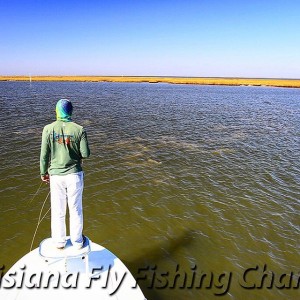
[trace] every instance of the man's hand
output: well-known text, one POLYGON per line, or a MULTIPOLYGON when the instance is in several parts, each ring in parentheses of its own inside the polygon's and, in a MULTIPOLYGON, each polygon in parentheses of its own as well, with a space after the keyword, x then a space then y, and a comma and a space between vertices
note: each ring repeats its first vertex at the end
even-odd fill
POLYGON ((41 175, 41 180, 47 184, 50 182, 49 174, 44 174, 46 175, 41 175))

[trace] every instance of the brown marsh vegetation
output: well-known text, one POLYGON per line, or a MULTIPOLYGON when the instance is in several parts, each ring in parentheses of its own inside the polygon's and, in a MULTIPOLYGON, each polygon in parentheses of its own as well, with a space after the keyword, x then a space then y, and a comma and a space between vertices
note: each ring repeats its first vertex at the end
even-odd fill
MULTIPOLYGON (((217 77, 219 78, 191 77, 169 77, 135 76, 32 76, 31 81, 62 81, 85 82, 124 82, 141 83, 141 82, 154 83, 186 84, 213 85, 245 86, 266 86, 283 87, 300 88, 300 79, 283 79, 251 78, 225 78, 217 77)), ((0 76, 0 81, 28 81, 30 80, 30 76, 0 76)))

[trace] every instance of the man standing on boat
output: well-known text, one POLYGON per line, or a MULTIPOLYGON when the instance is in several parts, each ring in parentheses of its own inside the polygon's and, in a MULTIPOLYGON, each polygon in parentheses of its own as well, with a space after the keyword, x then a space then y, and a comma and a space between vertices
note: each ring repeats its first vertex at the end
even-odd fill
POLYGON ((57 102, 56 109, 56 114, 57 120, 54 122, 45 126, 43 130, 40 157, 40 172, 42 181, 50 183, 51 201, 51 235, 56 247, 62 250, 65 246, 66 240, 66 226, 65 219, 67 204, 69 209, 70 223, 70 236, 73 246, 77 249, 81 249, 83 245, 83 217, 82 204, 83 182, 82 159, 89 157, 90 153, 86 132, 83 127, 73 122, 71 118, 73 109, 72 103, 66 99, 62 99, 57 102))

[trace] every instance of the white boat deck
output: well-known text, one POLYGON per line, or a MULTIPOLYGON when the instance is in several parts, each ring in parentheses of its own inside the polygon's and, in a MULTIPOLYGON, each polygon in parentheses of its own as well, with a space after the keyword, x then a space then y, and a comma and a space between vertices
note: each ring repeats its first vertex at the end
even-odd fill
POLYGON ((76 297, 75 300, 82 296, 86 299, 117 300, 146 300, 138 285, 130 272, 118 257, 105 248, 92 242, 87 237, 82 249, 78 250, 74 248, 69 240, 63 250, 56 249, 52 243, 51 239, 47 239, 41 242, 40 247, 27 254, 16 263, 5 275, 2 279, 0 290, 0 299, 8 300, 13 299, 31 300, 38 299, 42 300, 53 299, 62 299, 62 297, 76 297))

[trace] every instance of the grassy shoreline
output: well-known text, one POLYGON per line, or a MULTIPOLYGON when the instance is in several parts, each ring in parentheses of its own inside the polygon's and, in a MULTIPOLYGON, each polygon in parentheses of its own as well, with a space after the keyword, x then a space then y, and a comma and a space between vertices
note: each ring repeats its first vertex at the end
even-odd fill
MULTIPOLYGON (((195 77, 168 77, 146 76, 32 76, 31 81, 62 81, 85 82, 119 82, 140 83, 144 82, 149 83, 159 83, 182 84, 214 85, 241 86, 266 86, 279 87, 296 88, 300 88, 300 79, 288 79, 242 78, 217 78, 195 77)), ((0 81, 28 81, 30 80, 30 76, 0 76, 0 81)))

